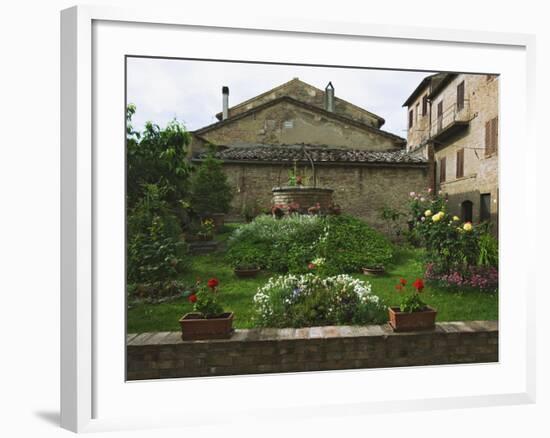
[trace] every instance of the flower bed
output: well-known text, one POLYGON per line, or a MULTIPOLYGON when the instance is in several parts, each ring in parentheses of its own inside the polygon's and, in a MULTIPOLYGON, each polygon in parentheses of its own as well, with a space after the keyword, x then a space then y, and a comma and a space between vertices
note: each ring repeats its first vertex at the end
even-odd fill
POLYGON ((428 263, 426 267, 425 278, 430 281, 437 282, 442 286, 453 287, 469 287, 485 291, 496 291, 498 288, 498 268, 491 266, 469 266, 465 272, 454 271, 447 273, 437 273, 434 263, 428 263))
POLYGON ((434 196, 430 193, 423 195, 412 192, 410 209, 413 217, 411 234, 413 238, 426 248, 426 263, 425 278, 444 287, 469 287, 484 291, 497 290, 498 286, 498 242, 490 233, 490 224, 484 223, 474 225, 470 222, 462 222, 459 217, 448 215, 447 210, 447 200, 440 195, 434 196))
POLYGON ((362 324, 378 322, 384 322, 386 318, 386 307, 379 297, 371 293, 371 284, 344 274, 325 278, 314 274, 310 273, 303 275, 288 274, 283 276, 271 277, 265 285, 259 288, 254 297, 255 312, 257 325, 265 327, 297 327, 348 324, 362 324))

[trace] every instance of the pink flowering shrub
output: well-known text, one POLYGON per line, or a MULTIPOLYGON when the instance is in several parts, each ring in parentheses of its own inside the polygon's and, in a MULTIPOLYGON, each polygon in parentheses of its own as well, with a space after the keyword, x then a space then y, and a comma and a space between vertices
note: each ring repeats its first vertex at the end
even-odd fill
POLYGON ((454 287, 469 287, 485 291, 496 291, 498 287, 498 268, 493 266, 469 266, 462 272, 456 271, 452 271, 445 273, 438 272, 435 263, 428 263, 425 272, 425 278, 429 281, 437 282, 443 286, 454 287))

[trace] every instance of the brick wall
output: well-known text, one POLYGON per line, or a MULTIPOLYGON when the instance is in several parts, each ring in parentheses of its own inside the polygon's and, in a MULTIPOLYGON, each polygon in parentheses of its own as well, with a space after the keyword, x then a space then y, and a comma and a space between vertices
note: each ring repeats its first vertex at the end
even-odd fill
MULTIPOLYGON (((342 211, 364 219, 372 226, 384 232, 388 232, 388 222, 381 219, 380 212, 386 206, 408 212, 409 191, 425 191, 429 185, 428 166, 390 166, 352 165, 346 162, 346 165, 316 165, 317 187, 334 188, 333 201, 342 207, 342 211)), ((272 200, 272 188, 285 185, 288 179, 288 172, 292 167, 292 163, 279 165, 271 164, 235 163, 224 163, 224 170, 235 193, 230 212, 230 216, 239 216, 246 205, 255 203, 259 207, 269 210, 272 200)), ((311 170, 306 167, 300 167, 299 172, 311 176, 311 170)), ((407 218, 403 217, 402 221, 404 227, 407 218)))
POLYGON ((492 362, 498 361, 498 321, 471 321, 437 323, 435 331, 425 332, 395 333, 387 325, 314 327, 298 329, 262 329, 236 330, 231 339, 207 341, 182 341, 180 332, 169 332, 130 334, 127 338, 127 380, 167 378, 309 371, 408 366, 492 362))

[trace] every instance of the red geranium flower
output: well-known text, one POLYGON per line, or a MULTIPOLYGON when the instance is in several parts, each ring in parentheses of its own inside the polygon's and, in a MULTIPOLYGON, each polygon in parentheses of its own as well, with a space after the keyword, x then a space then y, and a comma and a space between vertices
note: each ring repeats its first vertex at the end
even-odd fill
POLYGON ((207 285, 208 287, 213 289, 219 285, 219 283, 218 279, 214 278, 212 278, 208 280, 207 285))
POLYGON ((197 301, 197 297, 196 294, 191 294, 188 298, 189 302, 194 303, 197 301))
POLYGON ((418 292, 422 292, 422 291, 424 288, 424 283, 422 279, 417 278, 413 284, 413 286, 418 292))
POLYGON ((404 286, 407 284, 407 280, 403 278, 400 279, 400 283, 403 287, 404 286))
POLYGON ((312 263, 309 263, 308 265, 308 269, 313 270, 311 269, 315 269, 316 265, 312 263))

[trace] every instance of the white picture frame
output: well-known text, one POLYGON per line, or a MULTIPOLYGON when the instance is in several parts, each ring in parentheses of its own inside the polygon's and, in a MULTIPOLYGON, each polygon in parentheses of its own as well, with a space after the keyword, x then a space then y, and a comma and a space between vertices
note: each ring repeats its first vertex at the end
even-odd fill
MULTIPOLYGON (((183 385, 208 391, 239 388, 243 394, 253 395, 259 381, 274 392, 261 408, 254 398, 246 405, 227 411, 216 405, 210 407, 220 421, 249 408, 251 414, 266 415, 280 405, 278 414, 292 408, 293 418, 373 412, 405 411, 418 408, 418 399, 423 409, 432 409, 530 403, 535 399, 534 308, 526 303, 534 297, 534 277, 529 264, 534 254, 517 259, 520 252, 509 248, 531 248, 535 241, 535 227, 526 231, 526 239, 508 232, 522 219, 510 209, 509 199, 521 199, 520 203, 535 204, 535 172, 521 160, 511 163, 507 158, 507 141, 522 138, 525 151, 534 152, 534 37, 530 35, 362 24, 266 18, 250 20, 244 17, 226 22, 222 16, 194 16, 192 11, 138 11, 105 7, 77 6, 63 11, 61 15, 61 149, 61 252, 61 295, 61 426, 76 432, 199 424, 207 418, 197 413, 193 420, 177 414, 180 408, 168 412, 159 402, 148 417, 117 407, 125 405, 119 397, 157 397, 170 402, 172 388, 183 385), (515 365, 501 375, 503 391, 488 384, 477 393, 466 388, 451 394, 434 390, 428 395, 413 385, 398 399, 376 397, 369 399, 333 390, 338 386, 344 388, 359 379, 372 379, 373 373, 359 371, 293 374, 280 378, 276 376, 250 376, 154 382, 120 382, 120 363, 110 363, 110 354, 119 358, 115 343, 107 345, 105 331, 114 329, 117 341, 123 337, 124 315, 117 300, 110 313, 104 310, 108 299, 98 299, 98 290, 105 290, 105 284, 120 286, 120 271, 109 273, 103 267, 108 263, 122 263, 120 245, 110 251, 112 260, 106 256, 106 245, 121 239, 119 226, 105 232, 106 208, 113 207, 116 224, 120 225, 120 198, 107 199, 108 187, 116 192, 124 178, 116 159, 111 167, 105 165, 105 153, 97 154, 97 144, 103 140, 103 132, 118 130, 123 144, 123 101, 105 110, 103 97, 97 94, 97 87, 112 91, 111 98, 120 97, 120 65, 112 66, 105 63, 112 56, 120 62, 121 38, 115 38, 120 27, 136 36, 146 28, 149 36, 157 34, 160 43, 164 34, 180 29, 201 34, 196 41, 230 31, 235 38, 276 39, 285 50, 286 62, 296 58, 289 45, 303 39, 333 41, 335 49, 340 44, 382 44, 386 47, 402 44, 427 50, 461 50, 466 60, 447 61, 446 71, 463 71, 470 51, 498 51, 495 64, 509 52, 514 60, 507 76, 526 80, 513 92, 506 94, 511 83, 503 79, 503 148, 501 168, 501 263, 505 266, 514 265, 514 274, 507 274, 505 285, 521 293, 515 304, 516 320, 509 320, 514 308, 501 290, 500 323, 503 360, 492 369, 474 365, 460 367, 463 376, 489 382, 489 374, 497 374, 513 359, 515 365), (274 388, 301 385, 307 395, 298 396, 288 407, 274 388), (322 398, 314 387, 325 380, 331 394, 331 402, 322 398), (520 117, 515 126, 505 125, 512 115, 520 117), (100 125, 105 117, 113 119, 112 126, 100 125), (117 84, 104 87, 100 82, 109 80, 117 84), (108 74, 104 68, 114 68, 115 75, 108 74), (104 39, 108 37, 111 43, 108 52, 104 39)), ((392 378, 409 375, 420 381, 430 375, 434 381, 453 371, 440 371, 441 366, 391 371, 392 378)), ((377 59, 369 67, 419 69, 406 55, 400 65, 378 64, 388 60, 376 49, 377 59)), ((154 51, 154 40, 149 46, 135 37, 134 50, 154 51)), ((438 60, 424 60, 424 70, 443 70, 438 64, 444 56, 438 60)), ((491 69, 489 60, 481 57, 479 71, 502 73, 491 69)), ((261 60, 277 60, 283 50, 278 50, 261 60)), ((228 49, 226 60, 245 56, 228 49)), ((196 50, 210 51, 206 40, 196 50)), ((310 56, 323 62, 323 53, 315 53, 310 56)), ((344 61, 346 54, 339 52, 334 55, 344 61)), ((247 50, 253 58, 255 42, 247 50)), ((389 370, 376 370, 380 377, 389 370)))

